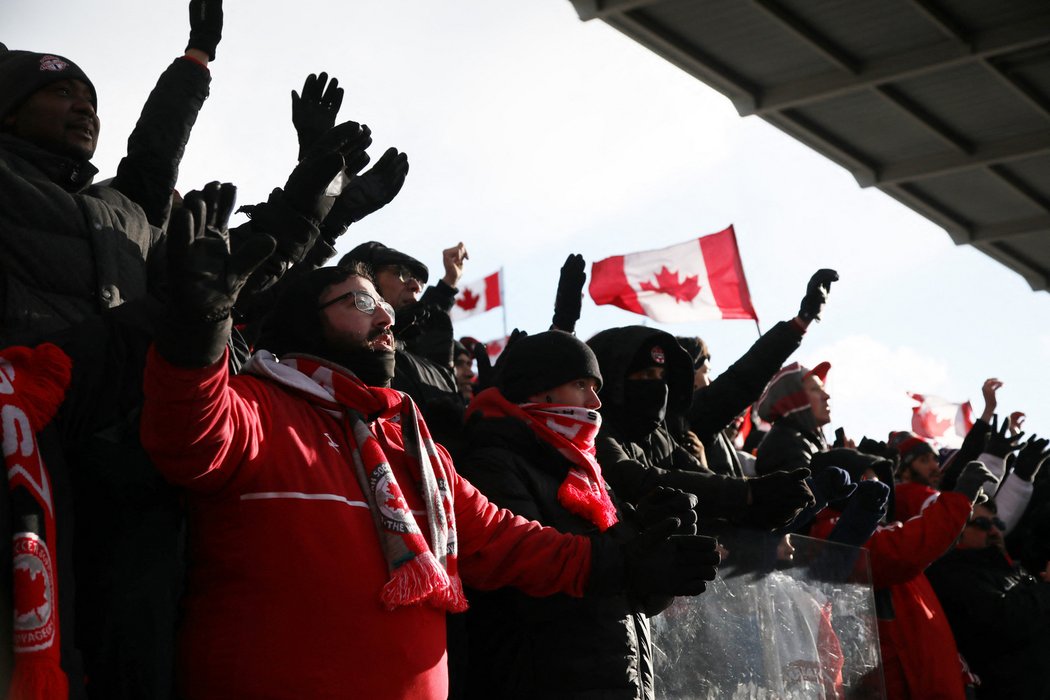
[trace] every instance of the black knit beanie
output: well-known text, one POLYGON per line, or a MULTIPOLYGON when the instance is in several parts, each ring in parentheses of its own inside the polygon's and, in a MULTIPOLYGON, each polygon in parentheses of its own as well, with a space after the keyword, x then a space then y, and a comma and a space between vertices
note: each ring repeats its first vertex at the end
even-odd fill
POLYGON ((92 93, 92 103, 97 112, 97 94, 92 83, 82 69, 66 58, 53 54, 44 54, 21 50, 8 51, 4 45, 0 43, 0 121, 15 110, 34 93, 47 85, 61 80, 72 79, 79 80, 87 84, 92 93))
POLYGON ((563 331, 553 330, 521 338, 512 343, 504 352, 500 359, 496 380, 496 385, 505 398, 515 403, 523 403, 531 396, 580 378, 594 378, 601 387, 602 378, 596 357, 589 347, 573 335, 563 331))

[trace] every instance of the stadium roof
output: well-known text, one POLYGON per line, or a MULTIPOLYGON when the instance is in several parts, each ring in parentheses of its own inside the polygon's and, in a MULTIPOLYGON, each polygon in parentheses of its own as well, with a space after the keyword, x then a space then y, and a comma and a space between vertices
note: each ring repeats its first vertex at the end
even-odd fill
POLYGON ((600 19, 727 96, 742 116, 757 115, 849 170, 863 187, 875 186, 944 228, 956 244, 969 244, 1022 275, 1034 290, 1050 289, 1050 2, 1046 0, 873 0, 867 3, 838 0, 571 0, 581 20, 600 19))

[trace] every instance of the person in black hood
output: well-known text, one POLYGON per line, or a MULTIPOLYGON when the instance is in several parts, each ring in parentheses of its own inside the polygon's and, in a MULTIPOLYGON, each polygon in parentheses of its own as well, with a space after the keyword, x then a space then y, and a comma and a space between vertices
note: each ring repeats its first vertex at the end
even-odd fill
POLYGON ((698 496, 701 518, 727 518, 758 527, 773 529, 787 525, 805 508, 813 503, 813 495, 804 481, 809 472, 805 470, 754 479, 746 479, 714 474, 675 441, 666 427, 664 419, 668 411, 685 413, 692 397, 693 369, 689 355, 669 333, 642 326, 629 326, 602 331, 587 341, 598 360, 605 381, 600 394, 605 421, 597 440, 598 459, 611 487, 625 502, 636 503, 658 486, 678 488, 698 496))
MULTIPOLYGON (((638 511, 623 508, 606 488, 595 456, 594 439, 601 423, 599 392, 603 377, 591 348, 568 333, 555 330, 519 338, 507 348, 498 365, 495 386, 477 393, 468 409, 468 451, 458 462, 460 472, 495 504, 566 533, 593 534, 604 532, 625 540, 669 515, 680 518, 687 528, 695 526, 695 498, 679 491, 658 490, 656 498, 644 499, 638 511)), ((469 657, 463 669, 452 651, 463 648, 450 642, 450 669, 461 669, 462 678, 453 677, 453 688, 465 680, 464 698, 600 697, 638 699, 653 697, 653 657, 647 614, 655 614, 671 601, 665 598, 640 599, 622 594, 575 599, 562 595, 533 599, 509 588, 487 593, 469 591, 471 607, 466 616, 469 657)), ((718 558, 711 552, 711 576, 718 558)))

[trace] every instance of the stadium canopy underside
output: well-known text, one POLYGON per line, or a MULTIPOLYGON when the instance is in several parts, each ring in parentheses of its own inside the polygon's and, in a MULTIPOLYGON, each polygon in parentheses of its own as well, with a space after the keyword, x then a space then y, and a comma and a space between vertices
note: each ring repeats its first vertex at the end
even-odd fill
POLYGON ((1034 290, 1050 289, 1050 0, 625 0, 571 0, 581 20, 600 19, 727 96, 742 116, 757 115, 849 170, 863 187, 874 186, 946 229, 955 244, 969 244, 1023 276, 1034 290))

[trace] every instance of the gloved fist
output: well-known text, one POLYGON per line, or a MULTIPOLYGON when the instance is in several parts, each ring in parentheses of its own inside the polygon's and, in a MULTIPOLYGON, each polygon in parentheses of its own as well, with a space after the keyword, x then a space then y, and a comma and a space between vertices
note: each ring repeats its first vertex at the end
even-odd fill
POLYGON ((991 429, 985 449, 987 453, 1006 459, 1007 455, 1021 448, 1021 438, 1025 435, 1023 431, 1013 435, 1009 434, 1010 423, 1008 419, 1004 419, 1000 426, 998 415, 993 415, 991 429))
POLYGON ((552 324, 557 329, 572 333, 581 314, 583 288, 586 281, 585 262, 581 254, 570 254, 567 258, 561 269, 556 295, 552 324))
POLYGON ((1024 481, 1033 482, 1040 469, 1050 455, 1050 450, 1046 449, 1050 444, 1050 440, 1039 438, 1033 435, 1025 444, 1017 456, 1013 465, 1014 473, 1024 481))
POLYGON ((409 170, 407 155, 391 147, 380 158, 372 168, 351 180, 337 198, 323 226, 322 235, 331 243, 351 225, 380 209, 394 199, 403 186, 409 170))
POLYGON ((222 0, 190 0, 189 7, 190 33, 188 44, 185 50, 196 49, 208 55, 210 61, 215 60, 215 51, 220 40, 223 26, 223 15, 222 0))
POLYGON ((333 77, 329 83, 327 73, 323 72, 319 74, 310 74, 305 80, 301 95, 293 90, 291 94, 292 98, 292 121, 297 133, 300 148, 299 153, 300 159, 334 124, 343 100, 344 90, 338 87, 338 80, 333 77))
POLYGON ((866 480, 857 484, 855 492, 851 498, 857 506, 868 512, 884 514, 887 506, 890 494, 890 486, 876 480, 866 480))
POLYGON ((856 486, 852 481, 849 473, 840 467, 827 466, 808 478, 807 483, 814 497, 817 506, 821 506, 847 498, 853 493, 856 486))
POLYGON ((672 534, 681 528, 681 522, 676 518, 667 518, 622 546, 625 582, 628 593, 639 596, 650 595, 697 595, 706 590, 706 582, 714 580, 720 560, 716 538, 694 535, 678 535, 672 534))
POLYGON ((839 275, 835 270, 827 269, 819 269, 811 278, 808 284, 806 293, 801 303, 798 318, 807 323, 814 320, 820 320, 820 313, 829 296, 831 283, 839 280, 839 275))
POLYGON ((802 468, 789 472, 776 472, 760 477, 747 479, 750 491, 749 518, 756 526, 771 529, 778 529, 791 523, 804 509, 815 505, 816 501, 805 480, 810 474, 809 469, 802 468))
POLYGON ((680 535, 696 535, 697 515, 695 510, 699 501, 696 496, 681 490, 664 487, 658 487, 639 500, 635 510, 635 522, 644 532, 670 518, 678 519, 681 525, 673 534, 680 535))
POLYGON ((476 362, 477 372, 476 385, 475 394, 493 385, 493 369, 486 345, 485 343, 477 342, 473 345, 472 352, 473 357, 476 362))
POLYGON ((888 446, 886 442, 872 439, 864 435, 857 447, 857 451, 867 454, 880 457, 895 462, 899 460, 899 452, 895 449, 888 446))
POLYGON ((994 492, 999 480, 980 461, 971 461, 964 468, 958 478, 954 491, 964 494, 973 504, 983 503, 988 500, 990 492, 994 492), (988 492, 983 488, 987 483, 988 492))

